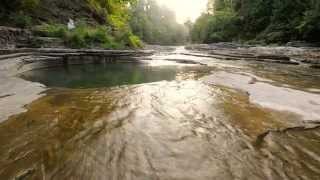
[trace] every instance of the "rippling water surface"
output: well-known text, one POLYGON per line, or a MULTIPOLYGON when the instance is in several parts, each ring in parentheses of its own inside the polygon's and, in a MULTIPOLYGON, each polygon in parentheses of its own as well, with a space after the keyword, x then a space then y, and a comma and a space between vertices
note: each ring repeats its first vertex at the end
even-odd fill
MULTIPOLYGON (((317 72, 312 72, 307 69, 285 65, 277 65, 270 68, 271 64, 225 61, 183 55, 184 50, 180 48, 176 51, 157 54, 151 57, 153 61, 146 61, 142 64, 111 64, 107 66, 99 66, 91 65, 39 70, 23 74, 24 79, 40 82, 52 88, 46 92, 45 96, 27 106, 28 111, 12 117, 0 125, 0 177, 6 179, 95 179, 99 180, 152 179, 192 180, 233 179, 253 180, 278 179, 320 179, 320 131, 317 120, 307 121, 299 112, 282 110, 277 103, 284 102, 289 107, 296 107, 287 99, 293 96, 283 96, 281 101, 268 101, 270 94, 260 87, 272 87, 273 95, 287 91, 291 95, 300 95, 307 96, 312 94, 312 102, 297 99, 296 103, 302 103, 304 108, 317 108, 320 79, 317 72), (181 60, 193 60, 207 65, 180 64, 181 60), (262 97, 263 102, 275 103, 275 106, 263 106, 259 104, 261 99, 254 99, 255 96, 262 97), (238 77, 235 80, 229 77, 238 77)), ((317 117, 315 111, 312 117, 317 117)))
POLYGON ((210 72, 208 68, 206 68, 194 65, 183 65, 175 63, 165 63, 157 61, 151 64, 149 63, 117 63, 86 65, 79 65, 64 67, 58 67, 46 69, 40 69, 31 71, 24 73, 21 77, 25 79, 42 83, 50 87, 86 88, 90 88, 109 87, 125 85, 148 83, 166 80, 167 81, 177 80, 183 78, 189 78, 194 76, 198 76, 210 72))

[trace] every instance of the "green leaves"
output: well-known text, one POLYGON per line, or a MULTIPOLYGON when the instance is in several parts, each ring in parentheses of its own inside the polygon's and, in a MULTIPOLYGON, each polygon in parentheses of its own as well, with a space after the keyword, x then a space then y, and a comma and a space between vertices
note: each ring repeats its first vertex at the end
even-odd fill
POLYGON ((192 31, 192 39, 197 42, 205 42, 207 43, 223 41, 249 41, 263 41, 267 43, 285 43, 289 41, 301 40, 308 41, 320 42, 320 36, 318 35, 320 32, 320 1, 316 0, 210 0, 209 3, 210 7, 208 9, 209 13, 199 18, 195 24, 192 31))
POLYGON ((238 25, 239 18, 233 10, 227 9, 228 10, 220 11, 215 11, 214 15, 207 14, 203 14, 197 21, 194 26, 191 35, 192 33, 192 40, 196 42, 205 43, 219 42, 226 41, 232 41, 237 35, 241 26, 238 25))
POLYGON ((77 23, 76 28, 71 30, 68 30, 66 25, 58 24, 44 24, 37 26, 34 30, 35 34, 39 36, 51 37, 60 38, 64 41, 67 46, 74 48, 101 48, 114 49, 130 47, 133 48, 139 48, 143 47, 143 44, 138 37, 134 35, 130 32, 122 32, 122 34, 117 36, 112 35, 112 31, 109 27, 104 25, 94 26, 86 25, 88 24, 81 22, 83 23, 77 23))
POLYGON ((112 30, 111 32, 113 37, 115 41, 109 44, 107 42, 103 42, 104 46, 110 48, 110 47, 117 48, 127 46, 134 48, 143 47, 142 43, 138 37, 133 35, 130 28, 129 23, 130 16, 129 11, 132 5, 136 3, 136 0, 87 0, 88 4, 92 11, 101 16, 105 18, 106 23, 111 26, 112 30))
POLYGON ((22 0, 21 3, 21 9, 29 11, 31 11, 38 7, 38 6, 40 2, 40 0, 22 0))

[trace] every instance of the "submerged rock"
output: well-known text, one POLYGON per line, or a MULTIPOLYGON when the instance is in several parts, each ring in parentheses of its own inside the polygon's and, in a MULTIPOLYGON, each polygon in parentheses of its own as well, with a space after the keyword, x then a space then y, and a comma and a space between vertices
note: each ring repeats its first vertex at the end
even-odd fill
POLYGON ((240 74, 224 72, 217 72, 212 75, 203 78, 203 81, 212 84, 225 86, 231 88, 239 89, 248 93, 250 97, 250 101, 258 104, 265 107, 282 111, 289 111, 300 115, 306 120, 320 120, 320 95, 296 90, 290 88, 280 87, 275 86, 268 83, 256 81, 252 84, 252 80, 257 78, 249 74, 240 74))
MULTIPOLYGON (((165 82, 108 89, 82 90, 61 90, 49 91, 47 95, 28 106, 29 111, 11 118, 0 126, 0 142, 4 145, 0 146, 0 167, 4 167, 0 172, 0 176, 7 179, 18 176, 21 170, 33 166, 32 177, 50 179, 155 179, 231 179, 277 179, 302 176, 306 179, 313 179, 319 177, 316 171, 308 170, 312 166, 314 170, 319 169, 319 164, 305 162, 299 156, 293 155, 287 156, 286 152, 303 150, 295 145, 298 141, 285 135, 269 141, 281 147, 281 142, 290 139, 286 144, 287 149, 282 149, 279 159, 272 156, 271 151, 278 152, 279 148, 271 144, 266 144, 257 149, 254 145, 256 136, 272 127, 285 127, 286 124, 277 123, 277 119, 268 114, 277 113, 251 105, 241 93, 221 88, 215 88, 196 81, 165 82), (241 116, 248 111, 255 120, 254 125, 241 116), (238 104, 237 110, 228 108, 229 103, 238 104), (292 161, 285 161, 288 157, 292 161), (20 131, 11 131, 18 128, 20 131), (241 126, 245 124, 254 126, 241 126), (281 165, 286 162, 286 166, 281 165)), ((315 159, 320 154, 319 149, 311 149, 307 147, 301 153, 308 155, 309 150, 313 152, 315 159)), ((312 147, 318 147, 318 143, 314 142, 312 147)))
POLYGON ((309 67, 316 69, 320 69, 320 64, 318 65, 312 65, 309 67))

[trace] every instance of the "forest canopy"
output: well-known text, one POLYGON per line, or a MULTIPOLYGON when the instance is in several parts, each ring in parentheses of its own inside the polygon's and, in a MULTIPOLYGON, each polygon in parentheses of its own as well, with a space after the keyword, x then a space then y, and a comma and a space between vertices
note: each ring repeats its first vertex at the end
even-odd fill
POLYGON ((320 42, 320 0, 209 0, 207 12, 197 19, 192 29, 191 36, 193 42, 202 43, 209 43, 225 41, 234 41, 258 43, 285 43, 291 41, 297 41, 320 42))
POLYGON ((94 45, 98 43, 103 43, 102 47, 112 48, 116 47, 121 48, 126 46, 137 47, 142 47, 142 41, 148 44, 172 45, 185 44, 191 40, 194 43, 208 43, 232 41, 240 42, 253 43, 270 44, 274 43, 281 44, 293 41, 320 42, 320 0, 208 0, 207 10, 193 23, 189 21, 183 25, 176 22, 175 12, 166 7, 159 5, 156 0, 42 0, 0 0, 0 21, 1 25, 18 27, 31 29, 40 26, 39 30, 46 31, 41 34, 44 35, 63 38, 74 47, 81 47, 94 45), (65 26, 70 18, 75 20, 78 25, 77 31, 69 32, 65 26))

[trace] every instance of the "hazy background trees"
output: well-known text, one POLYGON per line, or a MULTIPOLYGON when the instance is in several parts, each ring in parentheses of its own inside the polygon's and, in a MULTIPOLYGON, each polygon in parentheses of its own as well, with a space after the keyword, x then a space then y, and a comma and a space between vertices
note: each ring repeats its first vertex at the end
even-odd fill
POLYGON ((133 7, 130 21, 130 25, 132 30, 134 34, 138 36, 145 42, 151 44, 172 45, 183 44, 187 42, 188 38, 188 30, 183 24, 178 24, 176 20, 175 13, 166 7, 162 6, 159 6, 155 0, 139 0, 137 4, 133 7))

